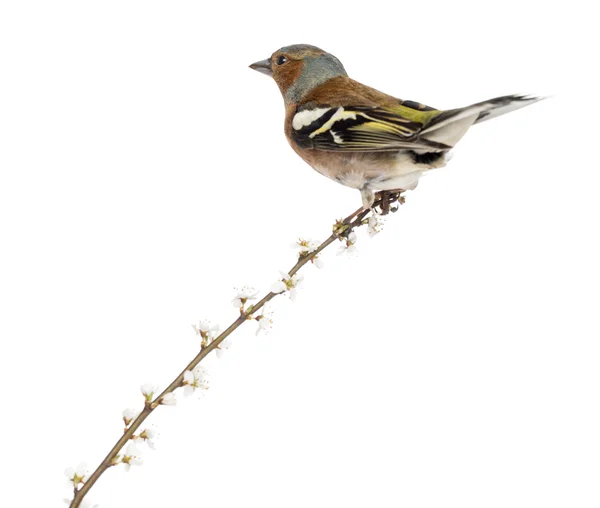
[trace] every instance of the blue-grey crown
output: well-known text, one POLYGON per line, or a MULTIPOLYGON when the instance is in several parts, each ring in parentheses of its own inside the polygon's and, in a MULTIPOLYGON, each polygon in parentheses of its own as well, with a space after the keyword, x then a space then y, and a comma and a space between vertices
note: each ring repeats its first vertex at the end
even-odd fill
POLYGON ((327 53, 323 50, 315 46, 307 44, 297 44, 284 47, 277 51, 291 54, 304 52, 307 51, 314 51, 318 52, 327 53))
POLYGON ((288 54, 293 57, 295 53, 303 53, 310 50, 323 54, 309 55, 304 57, 305 64, 302 72, 297 81, 286 91, 285 98, 286 103, 296 103, 309 91, 332 78, 340 76, 348 76, 341 62, 333 55, 325 52, 319 48, 311 45, 301 44, 282 47, 280 51, 288 54))

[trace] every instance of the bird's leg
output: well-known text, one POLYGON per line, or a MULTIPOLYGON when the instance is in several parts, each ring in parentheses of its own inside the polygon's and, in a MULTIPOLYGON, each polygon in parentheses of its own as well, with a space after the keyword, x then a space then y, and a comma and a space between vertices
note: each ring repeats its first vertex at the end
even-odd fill
POLYGON ((399 208, 396 206, 392 207, 391 204, 397 202, 402 203, 404 199, 401 195, 404 191, 404 189, 391 189, 389 190, 382 190, 377 193, 377 199, 381 201, 380 205, 381 209, 381 214, 386 215, 390 212, 396 212, 399 208))
POLYGON ((390 208, 389 195, 389 191, 383 190, 385 191, 381 191, 379 196, 381 200, 381 214, 386 216, 389 212, 390 208))
POLYGON ((377 193, 376 197, 380 202, 381 215, 387 215, 390 211, 390 203, 394 201, 392 197, 395 191, 386 190, 382 190, 377 193))
POLYGON ((405 200, 403 196, 401 195, 406 191, 403 189, 395 189, 391 191, 390 191, 394 196, 393 202, 395 202, 396 206, 390 208, 391 212, 394 213, 398 211, 399 205, 403 204, 405 200))

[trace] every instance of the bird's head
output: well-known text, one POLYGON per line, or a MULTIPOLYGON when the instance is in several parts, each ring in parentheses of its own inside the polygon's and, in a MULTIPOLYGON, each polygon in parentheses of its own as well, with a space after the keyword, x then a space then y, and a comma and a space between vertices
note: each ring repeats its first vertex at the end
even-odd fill
POLYGON ((345 69, 339 60, 334 56, 314 46, 303 44, 284 47, 274 52, 269 59, 256 62, 250 65, 251 68, 272 77, 279 87, 286 104, 295 104, 309 91, 330 79, 339 76, 347 76, 345 69))

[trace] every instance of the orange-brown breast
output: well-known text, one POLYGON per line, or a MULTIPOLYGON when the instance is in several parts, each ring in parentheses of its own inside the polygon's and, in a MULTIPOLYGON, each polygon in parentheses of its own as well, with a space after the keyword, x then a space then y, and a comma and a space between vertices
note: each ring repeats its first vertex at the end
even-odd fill
POLYGON ((304 62, 301 60, 292 60, 283 66, 277 67, 274 74, 274 78, 279 87, 282 94, 284 96, 290 87, 295 83, 302 73, 304 62))

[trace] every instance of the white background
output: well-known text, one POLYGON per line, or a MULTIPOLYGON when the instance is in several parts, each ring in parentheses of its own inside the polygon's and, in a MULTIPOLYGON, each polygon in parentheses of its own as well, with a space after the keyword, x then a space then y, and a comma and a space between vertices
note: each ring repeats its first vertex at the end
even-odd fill
POLYGON ((426 177, 376 239, 359 235, 359 256, 350 260, 327 251, 323 271, 309 266, 297 303, 279 299, 270 335, 255 338, 255 322, 239 330, 225 359, 208 361, 212 388, 200 399, 182 399, 176 408, 161 408, 150 419, 160 433, 156 451, 145 451, 145 464, 127 474, 117 467, 103 476, 89 496, 103 508, 187 506, 506 507, 597 507, 600 502, 600 387, 598 230, 600 181, 598 159, 597 28, 593 15, 577 2, 308 2, 4 2, 0 10, 0 129, 2 472, 1 506, 60 506, 69 493, 62 470, 83 460, 95 467, 120 434, 122 409, 142 405, 138 385, 150 381, 165 387, 195 353, 199 344, 189 324, 206 317, 224 327, 235 318, 232 287, 250 283, 264 292, 295 259, 289 245, 299 236, 325 239, 333 221, 360 206, 359 193, 321 177, 295 155, 282 136, 283 104, 274 82, 246 67, 284 45, 310 42, 338 56, 351 76, 385 92, 441 108, 457 107, 511 92, 553 95, 551 99, 474 128, 461 142, 450 165, 426 177))

